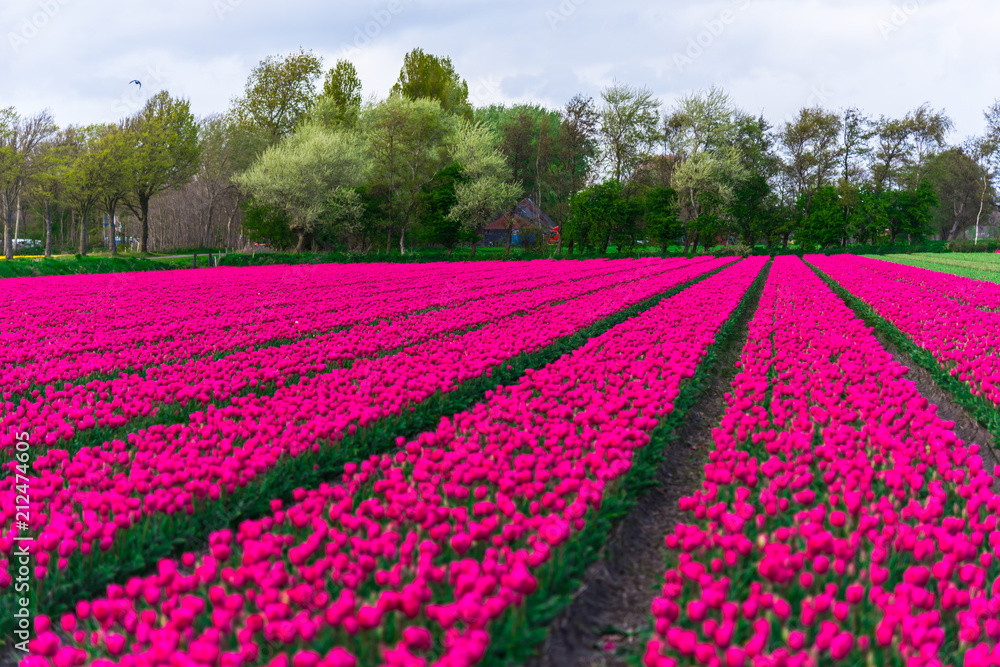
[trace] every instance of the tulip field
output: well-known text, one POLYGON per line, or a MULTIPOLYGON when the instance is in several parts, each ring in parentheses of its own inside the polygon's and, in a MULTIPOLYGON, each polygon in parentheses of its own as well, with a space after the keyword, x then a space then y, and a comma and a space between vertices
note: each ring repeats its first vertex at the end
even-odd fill
POLYGON ((282 266, 3 280, 0 428, 0 621, 9 655, 31 666, 326 667, 522 664, 567 601, 559 592, 576 583, 609 535, 609 522, 640 500, 641 479, 649 480, 724 345, 742 348, 706 461, 702 486, 679 502, 686 518, 665 535, 664 581, 649 609, 641 662, 647 666, 1000 665, 1000 503, 989 444, 962 442, 858 314, 861 309, 921 353, 939 376, 954 382, 977 417, 1000 434, 1000 288, 997 284, 851 255, 780 257, 282 266), (29 551, 32 628, 28 654, 18 653, 14 617, 25 548, 29 551))

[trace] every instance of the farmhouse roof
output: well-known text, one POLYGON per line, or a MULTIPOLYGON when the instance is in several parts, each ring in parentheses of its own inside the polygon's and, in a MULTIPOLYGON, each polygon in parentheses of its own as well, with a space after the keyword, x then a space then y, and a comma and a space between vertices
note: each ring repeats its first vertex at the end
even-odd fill
MULTIPOLYGON (((547 231, 551 230, 556 224, 529 198, 524 198, 517 206, 514 211, 514 222, 513 229, 517 230, 527 226, 534 226, 536 219, 539 227, 547 231)), ((492 222, 487 225, 485 229, 502 230, 508 229, 509 213, 505 212, 497 216, 492 222)))

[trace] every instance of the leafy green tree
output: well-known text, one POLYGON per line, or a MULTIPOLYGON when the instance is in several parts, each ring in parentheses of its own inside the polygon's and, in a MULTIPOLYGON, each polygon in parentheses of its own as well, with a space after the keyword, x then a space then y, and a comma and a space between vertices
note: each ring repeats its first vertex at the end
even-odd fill
MULTIPOLYGON (((571 99, 562 111, 554 163, 555 167, 553 180, 555 201, 548 211, 558 221, 561 231, 565 232, 565 227, 569 212, 569 200, 583 187, 588 183, 598 167, 599 149, 598 133, 600 120, 600 114, 592 98, 577 94, 571 99)), ((565 233, 560 232, 556 255, 561 255, 565 233)))
POLYGON ((521 184, 521 192, 507 211, 508 217, 507 242, 504 254, 509 254, 513 235, 514 209, 523 197, 530 197, 541 210, 550 210, 557 205, 559 178, 558 168, 560 141, 559 131, 561 120, 558 113, 537 105, 519 104, 514 106, 493 105, 477 111, 476 117, 499 137, 499 147, 511 169, 511 182, 521 184))
POLYGON ((623 185, 614 179, 585 188, 571 199, 570 233, 579 238, 583 238, 585 249, 600 247, 600 254, 605 254, 612 239, 616 238, 629 246, 634 244, 635 238, 634 224, 642 212, 633 201, 625 198, 623 185))
POLYGON ((740 150, 736 143, 738 113, 727 94, 720 88, 713 87, 681 98, 665 120, 666 141, 677 160, 672 176, 672 186, 677 192, 680 205, 680 218, 684 226, 684 248, 686 253, 692 241, 696 249, 701 236, 721 226, 727 208, 732 200, 734 184, 744 177, 745 168, 740 150))
POLYGON ((923 179, 928 157, 945 146, 945 136, 953 127, 953 123, 943 111, 937 113, 926 104, 910 112, 903 119, 894 119, 883 116, 875 125, 876 139, 871 170, 873 182, 876 188, 900 187, 914 190, 923 179))
POLYGON ((386 253, 388 254, 393 231, 398 228, 400 253, 406 255, 405 236, 408 226, 416 219, 422 190, 448 162, 447 145, 455 127, 455 119, 447 115, 440 105, 429 99, 411 100, 397 95, 393 95, 367 111, 363 122, 372 169, 369 186, 382 195, 388 228, 386 253))
POLYGON ((922 239, 929 231, 933 208, 939 204, 938 198, 929 182, 925 179, 917 186, 916 190, 898 190, 892 191, 888 207, 888 226, 891 243, 895 243, 898 234, 906 234, 911 242, 922 239))
POLYGON ((114 124, 101 127, 99 136, 90 154, 87 167, 92 171, 90 181, 98 189, 104 210, 109 217, 110 233, 110 243, 112 255, 117 255, 117 232, 115 218, 118 205, 133 192, 135 187, 134 178, 137 172, 133 159, 136 145, 135 137, 114 124))
POLYGON ((13 259, 13 249, 12 238, 16 237, 15 214, 19 215, 21 196, 26 184, 38 166, 37 155, 44 141, 55 133, 57 129, 50 112, 46 110, 29 117, 22 117, 11 107, 0 111, 0 193, 5 212, 4 221, 4 246, 5 256, 8 260, 13 259))
POLYGON ((421 238, 427 242, 445 247, 450 254, 458 243, 473 237, 464 230, 460 221, 450 217, 450 213, 458 201, 456 190, 457 186, 468 182, 461 165, 456 162, 447 166, 436 174, 433 180, 424 186, 421 196, 419 217, 421 238))
POLYGON ((780 142, 786 156, 785 175, 798 206, 804 216, 809 217, 812 197, 824 186, 835 183, 841 154, 839 139, 843 127, 839 114, 827 111, 819 107, 801 109, 797 117, 783 126, 779 133, 780 142))
MULTIPOLYGON (((978 163, 959 146, 942 151, 929 160, 927 171, 927 179, 938 196, 939 202, 933 213, 932 228, 938 233, 941 240, 953 241, 969 227, 973 227, 981 213, 981 209, 988 213, 992 212, 992 197, 983 192, 983 171, 978 163)), ((991 189, 991 178, 986 176, 987 189, 991 189)), ((976 145, 972 142, 971 149, 976 151, 976 145)))
POLYGON ((312 107, 317 98, 316 83, 323 74, 322 58, 300 48, 298 53, 291 53, 284 57, 269 55, 254 67, 246 83, 243 96, 232 101, 232 115, 238 122, 263 131, 272 143, 292 133, 312 107))
POLYGON ((728 207, 728 215, 744 244, 752 248, 758 238, 771 236, 776 220, 774 213, 778 202, 771 183, 780 172, 782 164, 775 150, 775 140, 769 123, 762 117, 753 117, 746 114, 736 113, 733 141, 739 155, 740 173, 734 176, 728 207))
POLYGON ((655 187, 647 190, 644 197, 644 210, 647 232, 659 244, 662 253, 666 253, 668 248, 676 242, 683 233, 683 226, 679 217, 679 205, 676 191, 671 188, 661 187, 655 187))
POLYGON ((522 190, 522 184, 513 179, 507 160, 498 147, 495 135, 482 125, 462 122, 453 136, 450 147, 450 155, 461 167, 463 180, 455 184, 455 202, 448 214, 450 220, 460 223, 464 233, 473 240, 472 252, 474 257, 477 242, 485 226, 501 211, 508 210, 516 204, 522 190))
POLYGON ((251 242, 267 244, 278 250, 285 250, 295 247, 297 240, 297 235, 290 229, 289 217, 284 210, 271 206, 256 203, 252 200, 245 200, 240 205, 243 212, 242 225, 244 233, 251 242))
POLYGON ((298 236, 296 252, 304 251, 307 236, 314 233, 320 224, 349 227, 357 223, 362 213, 358 194, 353 188, 362 183, 369 167, 361 137, 354 132, 327 130, 317 125, 306 125, 293 135, 265 151, 251 168, 237 177, 238 184, 252 196, 256 204, 278 209, 287 215, 289 229, 298 236))
POLYGON ((805 242, 814 243, 822 247, 838 244, 846 236, 847 230, 841 207, 840 197, 835 186, 828 184, 822 186, 807 199, 807 193, 800 194, 798 205, 803 218, 798 238, 805 242))
POLYGON ((347 60, 339 60, 334 68, 328 71, 324 81, 322 94, 318 98, 311 114, 313 118, 328 127, 355 127, 359 119, 362 105, 362 84, 353 64, 347 60))
POLYGON ((649 159, 659 138, 660 103, 647 88, 636 87, 616 82, 602 91, 603 106, 600 111, 600 131, 603 154, 607 161, 610 178, 621 184, 629 183, 638 166, 649 159))
POLYGON ((441 57, 425 53, 421 48, 415 48, 404 56, 404 61, 397 81, 392 88, 392 93, 410 100, 429 99, 437 100, 446 113, 460 116, 468 120, 472 120, 472 108, 468 99, 468 86, 465 80, 459 77, 449 57, 441 57))
POLYGON ((189 101, 172 97, 165 91, 161 91, 148 100, 138 113, 125 120, 124 128, 133 143, 131 164, 133 168, 132 193, 125 203, 139 220, 141 227, 140 252, 148 253, 149 219, 149 202, 155 195, 188 182, 198 171, 201 147, 198 135, 198 126, 190 110, 189 101))
POLYGON ((102 130, 102 126, 91 126, 82 128, 76 127, 67 128, 65 136, 67 166, 64 177, 65 197, 80 216, 79 241, 78 253, 82 255, 87 255, 87 224, 91 213, 100 201, 101 195, 100 183, 96 180, 95 157, 95 148, 102 130))

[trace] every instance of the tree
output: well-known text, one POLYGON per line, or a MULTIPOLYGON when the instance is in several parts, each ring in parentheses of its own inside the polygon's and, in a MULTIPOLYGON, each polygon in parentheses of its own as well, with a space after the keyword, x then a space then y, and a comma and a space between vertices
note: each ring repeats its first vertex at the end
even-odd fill
POLYGON ((386 253, 388 253, 393 230, 398 227, 400 253, 405 254, 405 235, 408 225, 415 219, 422 190, 448 162, 446 145, 454 129, 454 120, 446 114, 437 102, 427 99, 410 100, 394 94, 368 111, 364 123, 369 155, 372 162, 371 185, 383 198, 388 225, 386 253))
POLYGON ((683 226, 679 217, 679 205, 676 191, 671 188, 659 187, 647 189, 644 199, 644 212, 647 231, 660 245, 662 253, 666 253, 668 247, 674 243, 683 233, 683 226))
POLYGON ((780 159, 775 152, 775 142, 770 125, 763 117, 753 117, 746 114, 736 113, 734 132, 734 144, 738 151, 741 170, 732 185, 732 193, 729 203, 728 212, 743 242, 749 247, 753 247, 758 237, 771 235, 775 223, 774 210, 776 204, 771 182, 779 173, 782 165, 780 159))
POLYGON ((733 197, 733 185, 744 176, 743 158, 735 141, 738 113, 727 94, 721 89, 713 87, 705 91, 682 97, 664 121, 667 137, 666 142, 677 161, 672 177, 672 186, 677 191, 680 208, 680 218, 684 227, 684 248, 686 253, 693 239, 695 250, 702 234, 717 227, 724 207, 728 207, 733 197))
POLYGON ((785 174, 804 216, 809 215, 812 196, 822 187, 836 182, 835 177, 841 153, 839 139, 843 125, 838 114, 816 107, 801 109, 797 117, 784 125, 778 135, 786 156, 785 174))
POLYGON ((550 209, 555 206, 559 179, 557 166, 559 147, 559 129, 561 121, 558 113, 537 105, 519 104, 514 106, 494 105, 477 111, 476 117, 499 136, 499 146, 511 169, 511 182, 522 184, 522 190, 507 212, 508 227, 505 254, 509 254, 513 236, 514 208, 523 197, 531 197, 538 209, 550 209))
MULTIPOLYGON (((987 194, 995 195, 992 183, 994 178, 1000 171, 1000 100, 996 100, 984 113, 987 124, 987 129, 983 136, 973 138, 969 143, 970 152, 979 167, 979 178, 982 186, 980 190, 979 208, 976 215, 975 228, 975 241, 978 245, 980 221, 987 203, 987 194)), ((993 197, 989 200, 992 204, 993 197)))
POLYGON ((449 219, 459 223, 473 241, 472 251, 474 256, 478 239, 483 229, 499 211, 507 210, 517 203, 523 185, 512 179, 510 169, 504 156, 497 146, 497 141, 493 133, 481 125, 464 122, 458 128, 451 143, 450 152, 452 157, 461 167, 463 179, 455 184, 455 201, 448 215, 449 219))
POLYGON ((258 136, 235 123, 228 116, 212 115, 200 121, 199 128, 200 158, 196 179, 208 200, 205 211, 203 232, 199 236, 203 245, 207 247, 211 245, 212 230, 214 215, 217 209, 222 208, 226 221, 226 234, 227 244, 232 235, 232 225, 240 209, 240 192, 233 179, 236 174, 248 168, 252 157, 257 154, 259 147, 255 140, 258 136))
POLYGON ((858 184, 863 180, 865 172, 864 166, 870 155, 872 150, 870 142, 875 133, 872 120, 855 107, 848 107, 843 113, 841 123, 842 131, 841 154, 841 179, 851 184, 858 184))
POLYGON ((934 152, 943 148, 946 134, 952 129, 953 124, 943 111, 937 113, 924 104, 901 119, 893 119, 882 116, 875 126, 877 140, 873 156, 872 179, 876 187, 885 188, 892 186, 903 187, 914 190, 923 179, 927 160, 934 152))
POLYGON ((316 83, 322 75, 322 58, 300 48, 299 53, 291 53, 284 57, 269 55, 253 69, 246 83, 243 97, 232 100, 233 117, 239 122, 263 130, 269 137, 270 144, 290 134, 300 123, 316 101, 317 96, 316 83))
POLYGON ((465 80, 459 77, 449 57, 442 58, 425 52, 419 48, 415 48, 406 55, 397 81, 392 88, 392 93, 413 101, 421 99, 432 99, 437 101, 446 113, 460 116, 468 120, 472 119, 472 108, 468 99, 468 86, 465 80))
POLYGON ((79 246, 79 254, 87 255, 87 224, 90 213, 100 200, 101 190, 95 179, 95 171, 93 167, 95 146, 100 135, 101 126, 91 126, 84 128, 71 127, 67 129, 65 137, 67 156, 67 170, 64 177, 67 199, 80 215, 79 246))
POLYGON ((4 220, 4 252, 7 259, 13 259, 12 233, 15 232, 15 214, 20 216, 20 198, 26 182, 37 166, 35 159, 44 141, 58 130, 50 112, 45 110, 29 117, 20 117, 12 107, 0 111, 0 175, 0 192, 5 213, 4 220))
POLYGON ((836 187, 827 183, 810 195, 808 203, 809 209, 806 214, 807 198, 806 193, 801 193, 798 205, 803 216, 803 220, 798 237, 805 242, 815 243, 822 247, 838 244, 846 235, 846 222, 842 213, 840 197, 836 187))
POLYGON ((577 94, 567 104, 561 114, 555 161, 557 170, 554 175, 555 205, 549 210, 558 220, 561 232, 559 238, 556 254, 561 255, 566 223, 568 216, 570 199, 588 184, 596 168, 599 156, 598 132, 600 119, 600 114, 595 105, 593 98, 577 94))
POLYGON ((358 194, 353 188, 363 182, 368 166, 361 137, 351 131, 332 131, 312 124, 301 127, 298 132, 265 151, 251 168, 237 177, 238 184, 252 195, 255 203, 282 211, 287 217, 289 229, 298 236, 296 252, 304 251, 307 236, 314 233, 321 224, 350 228, 360 217, 362 211, 358 194))
POLYGON ((133 144, 133 162, 132 193, 126 204, 139 220, 141 227, 140 252, 148 253, 149 219, 149 203, 151 198, 164 191, 187 182, 197 172, 201 148, 198 137, 198 126, 190 110, 188 101, 172 97, 165 91, 161 91, 148 100, 143 109, 125 121, 124 128, 133 144))
POLYGON ((438 172, 432 181, 425 185, 421 194, 419 209, 420 237, 427 242, 437 244, 446 248, 450 254, 458 243, 472 236, 463 229, 461 222, 448 216, 457 202, 456 186, 468 181, 459 163, 454 162, 438 172))
POLYGON ((115 219, 117 207, 134 189, 135 185, 133 179, 136 173, 136 166, 133 161, 135 138, 116 125, 108 125, 100 128, 98 138, 86 164, 91 173, 88 180, 98 190, 100 199, 109 218, 110 232, 110 244, 112 255, 117 255, 117 232, 115 219))
POLYGON ((981 145, 980 140, 972 139, 966 148, 954 147, 936 154, 928 161, 927 178, 940 201, 933 212, 933 226, 941 240, 952 241, 967 229, 974 226, 982 210, 990 211, 992 198, 986 192, 991 186, 993 176, 965 151, 972 151, 974 156, 981 145))
POLYGON ((360 116, 362 101, 361 93, 362 84, 353 64, 347 60, 339 60, 334 68, 328 71, 324 81, 323 90, 315 105, 313 117, 329 128, 339 126, 354 127, 360 116))
POLYGON ((654 98, 648 89, 616 83, 602 91, 603 106, 600 111, 600 131, 603 153, 608 165, 610 178, 621 184, 625 184, 631 179, 639 165, 648 160, 659 138, 660 102, 654 98))
POLYGON ((902 233, 907 234, 911 241, 918 239, 926 234, 929 228, 933 208, 939 204, 937 196, 929 182, 925 180, 919 184, 915 190, 896 190, 891 192, 887 208, 888 226, 891 243, 895 243, 897 236, 902 233))

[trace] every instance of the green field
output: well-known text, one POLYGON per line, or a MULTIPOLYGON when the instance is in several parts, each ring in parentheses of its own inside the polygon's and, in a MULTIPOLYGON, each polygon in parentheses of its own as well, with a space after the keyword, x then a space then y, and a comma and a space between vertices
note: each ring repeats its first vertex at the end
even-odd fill
POLYGON ((939 271, 972 278, 1000 283, 1000 254, 992 253, 956 253, 940 254, 925 253, 919 254, 880 255, 874 258, 939 271))

